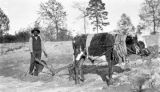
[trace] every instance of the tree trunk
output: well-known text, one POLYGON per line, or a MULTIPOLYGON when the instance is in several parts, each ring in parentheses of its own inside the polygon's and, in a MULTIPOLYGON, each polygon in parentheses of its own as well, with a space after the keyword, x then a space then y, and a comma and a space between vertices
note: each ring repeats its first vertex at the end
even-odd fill
POLYGON ((153 34, 157 33, 156 32, 156 22, 155 15, 155 11, 153 7, 153 34))
POLYGON ((84 15, 84 32, 86 35, 86 23, 85 12, 84 15))
POLYGON ((98 15, 96 15, 96 19, 97 25, 96 23, 97 32, 98 34, 98 15))
POLYGON ((3 44, 4 40, 3 35, 3 30, 0 29, 0 37, 2 40, 0 50, 1 48, 1 56, 3 53, 3 44))
POLYGON ((55 23, 56 27, 56 40, 60 39, 59 38, 58 33, 58 22, 55 23))
POLYGON ((156 31, 156 28, 155 17, 153 20, 153 32, 155 35, 156 31))

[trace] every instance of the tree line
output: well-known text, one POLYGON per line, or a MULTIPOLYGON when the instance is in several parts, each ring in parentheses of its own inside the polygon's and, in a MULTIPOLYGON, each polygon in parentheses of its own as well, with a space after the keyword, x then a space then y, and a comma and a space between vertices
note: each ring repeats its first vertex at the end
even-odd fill
MULTIPOLYGON (((140 9, 139 16, 140 20, 138 25, 134 26, 130 18, 127 14, 123 13, 120 18, 120 19, 117 23, 117 27, 114 31, 122 32, 127 33, 132 32, 136 32, 140 34, 143 32, 141 31, 150 31, 152 35, 153 34, 156 34, 158 31, 160 27, 160 0, 143 0, 145 1, 141 4, 140 9)), ((107 11, 105 8, 105 6, 106 4, 101 1, 103 0, 90 0, 88 4, 88 6, 84 6, 84 4, 79 4, 75 3, 74 7, 78 9, 82 14, 83 16, 82 18, 85 20, 86 20, 87 17, 90 21, 90 24, 93 25, 93 30, 96 30, 98 34, 99 30, 99 29, 103 31, 103 27, 109 25, 109 22, 107 21, 108 17, 107 17, 109 13, 107 11)), ((87 25, 86 24, 87 21, 84 21, 84 33, 86 33, 86 29, 87 25)))
POLYGON ((29 39, 30 35, 28 31, 21 31, 23 32, 19 32, 14 35, 8 34, 9 33, 6 34, 2 37, 0 37, 0 43, 9 43, 22 42, 27 42, 29 39))
MULTIPOLYGON (((1 37, 0 38, 0 43, 9 43, 24 42, 28 42, 30 37, 31 37, 31 32, 29 31, 33 29, 29 28, 27 29, 22 29, 13 35, 9 34, 8 33, 4 35, 1 37)), ((60 29, 61 31, 57 34, 59 35, 59 39, 57 40, 57 38, 51 34, 47 33, 46 31, 42 29, 41 32, 43 33, 41 35, 44 41, 45 40, 46 41, 67 41, 72 39, 72 37, 70 33, 69 34, 67 29, 60 29)))
MULTIPOLYGON (((55 0, 49 0, 39 5, 40 8, 38 12, 39 16, 35 22, 34 23, 34 27, 36 27, 40 28, 42 33, 45 40, 53 41, 68 40, 72 38, 71 34, 71 30, 68 30, 66 26, 67 26, 66 22, 67 18, 67 13, 64 9, 63 5, 59 2, 55 0)), ((132 23, 130 18, 127 14, 123 13, 120 18, 120 19, 117 23, 118 28, 114 30, 114 31, 127 33, 132 32, 142 33, 142 31, 151 30, 151 34, 155 34, 159 30, 160 26, 160 0, 144 0, 140 7, 141 7, 139 14, 139 17, 141 20, 137 26, 135 27, 132 23)), ((88 20, 93 29, 93 31, 99 32, 104 30, 104 27, 110 24, 109 21, 107 21, 109 13, 105 7, 106 4, 101 1, 103 0, 90 0, 86 6, 85 6, 79 2, 77 2, 72 6, 75 8, 79 10, 82 14, 81 15, 82 20, 83 18, 84 26, 84 33, 88 33, 86 31, 88 20)), ((7 33, 10 27, 9 22, 10 24, 10 21, 8 17, 0 7, 0 42, 4 42, 27 41, 30 34, 29 30, 25 30, 21 31, 14 35, 11 35, 7 33)))

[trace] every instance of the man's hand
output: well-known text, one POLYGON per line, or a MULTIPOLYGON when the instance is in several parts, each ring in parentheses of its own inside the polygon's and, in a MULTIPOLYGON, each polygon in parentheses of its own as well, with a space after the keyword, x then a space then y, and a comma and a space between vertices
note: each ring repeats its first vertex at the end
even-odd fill
POLYGON ((30 52, 31 55, 33 55, 33 52, 30 52))
POLYGON ((32 52, 29 53, 34 57, 34 53, 32 52))

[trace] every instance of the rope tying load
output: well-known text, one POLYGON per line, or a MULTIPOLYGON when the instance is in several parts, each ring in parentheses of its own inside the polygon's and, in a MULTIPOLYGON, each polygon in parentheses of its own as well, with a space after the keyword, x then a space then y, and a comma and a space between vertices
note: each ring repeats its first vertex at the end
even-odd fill
POLYGON ((118 34, 117 34, 115 38, 115 42, 114 49, 116 52, 119 59, 119 62, 125 61, 127 53, 126 40, 127 35, 126 37, 126 35, 118 34))

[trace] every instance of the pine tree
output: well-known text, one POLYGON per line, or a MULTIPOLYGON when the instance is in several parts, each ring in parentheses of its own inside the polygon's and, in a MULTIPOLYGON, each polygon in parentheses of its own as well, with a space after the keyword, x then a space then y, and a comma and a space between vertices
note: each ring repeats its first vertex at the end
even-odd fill
POLYGON ((109 22, 104 21, 108 19, 107 15, 108 17, 108 13, 105 9, 105 3, 104 3, 100 0, 90 0, 87 8, 86 8, 89 19, 92 20, 91 24, 94 25, 93 29, 95 30, 96 28, 98 34, 99 29, 102 30, 103 30, 103 27, 101 26, 105 26, 109 25, 109 22))

